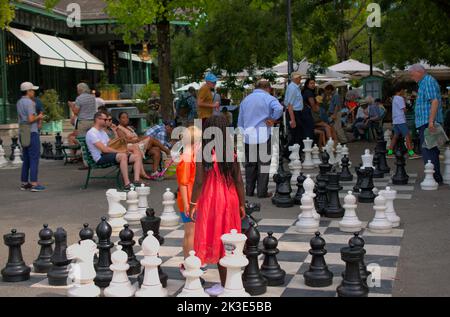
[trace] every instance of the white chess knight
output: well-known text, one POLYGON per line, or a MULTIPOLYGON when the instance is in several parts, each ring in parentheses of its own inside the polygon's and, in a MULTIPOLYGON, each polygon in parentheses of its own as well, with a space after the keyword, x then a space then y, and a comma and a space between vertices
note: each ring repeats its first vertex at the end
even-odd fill
POLYGON ((179 225, 179 216, 175 210, 175 203, 176 205, 175 195, 171 192, 170 188, 167 188, 165 193, 163 195, 163 202, 162 200, 163 207, 163 211, 161 217, 161 226, 164 227, 175 227, 179 225))
POLYGON ((296 225, 296 229, 299 233, 308 234, 316 233, 319 229, 319 223, 313 216, 314 201, 306 192, 301 199, 302 205, 299 207, 302 211, 301 216, 299 216, 296 225))
POLYGON ((317 167, 322 163, 320 159, 320 151, 319 147, 315 144, 312 151, 312 159, 315 166, 316 167, 317 167))
POLYGON ((162 264, 162 260, 158 257, 158 253, 160 248, 160 244, 158 240, 153 236, 153 231, 149 231, 147 237, 142 244, 142 251, 145 259, 141 260, 141 264, 145 269, 144 278, 143 283, 141 287, 135 294, 136 297, 167 297, 168 293, 166 289, 163 288, 159 278, 158 270, 158 266, 162 264))
POLYGON ((14 160, 12 161, 12 165, 17 166, 19 166, 23 164, 23 162, 21 158, 21 151, 17 146, 14 151, 14 160))
POLYGON ((5 157, 5 151, 2 145, 0 145, 0 168, 5 167, 8 165, 8 162, 5 157))
POLYGON ((356 212, 357 204, 357 200, 353 193, 354 192, 349 191, 347 196, 344 199, 344 204, 343 208, 345 209, 345 214, 342 220, 339 224, 340 231, 348 233, 352 233, 361 231, 362 227, 362 222, 358 218, 356 212))
POLYGON ((110 266, 111 271, 113 271, 113 276, 109 286, 104 290, 104 297, 118 297, 122 298, 129 297, 133 297, 135 294, 137 289, 135 285, 132 285, 128 277, 127 272, 129 268, 128 260, 128 256, 126 252, 122 251, 122 246, 117 246, 115 252, 111 255, 111 259, 112 263, 110 266))
POLYGON ((365 150, 365 154, 361 156, 363 164, 362 169, 369 168, 374 168, 373 163, 374 156, 371 153, 369 149, 365 150))
POLYGON ((135 191, 137 192, 139 201, 138 203, 138 207, 142 217, 146 217, 146 212, 149 207, 148 198, 150 194, 150 187, 146 186, 147 185, 143 184, 139 187, 136 187, 135 191))
POLYGON ((302 164, 300 158, 300 145, 296 144, 294 145, 289 147, 289 151, 291 151, 291 154, 289 158, 290 159, 289 168, 292 174, 292 182, 296 182, 298 177, 300 176, 302 168, 302 164))
POLYGON ((142 218, 142 214, 139 211, 138 202, 139 204, 138 195, 134 188, 133 188, 128 192, 127 196, 127 200, 128 208, 127 212, 124 217, 124 218, 127 222, 131 224, 135 224, 139 223, 140 219, 142 218))
POLYGON ((439 184, 435 181, 434 177, 435 171, 434 166, 431 161, 427 161, 429 162, 425 165, 425 178, 421 185, 422 190, 427 191, 434 191, 438 190, 439 186, 439 184))
MULTIPOLYGON (((445 162, 444 160, 445 169, 443 177, 444 183, 450 185, 450 147, 447 147, 445 154, 445 162)), ((1 161, 1 157, 0 159, 1 161)))
MULTIPOLYGON (((316 195, 314 192, 315 187, 315 183, 313 179, 312 179, 310 175, 307 175, 307 177, 305 181, 304 182, 303 187, 305 191, 305 193, 309 195, 313 200, 313 202, 316 196, 316 195)), ((319 222, 321 217, 319 213, 318 215, 314 202, 313 205, 312 214, 314 219, 319 222)), ((302 217, 302 214, 299 216, 302 217)))
POLYGON ((375 212, 375 216, 373 220, 368 224, 369 231, 378 234, 387 234, 392 232, 392 224, 387 218, 385 213, 387 208, 386 205, 386 199, 380 194, 375 200, 374 210, 375 212))
POLYGON ((226 234, 221 237, 225 250, 225 256, 220 261, 220 265, 227 269, 227 274, 224 292, 218 297, 251 297, 245 290, 243 286, 242 275, 242 268, 248 265, 249 261, 243 253, 244 246, 247 239, 245 235, 241 234, 238 234, 237 230, 231 230, 231 234, 226 234))
POLYGON ((386 189, 379 192, 379 194, 383 196, 386 200, 387 201, 386 206, 387 207, 386 212, 386 216, 391 223, 392 223, 392 227, 395 228, 399 227, 401 222, 401 218, 397 215, 396 210, 395 212, 394 202, 397 197, 397 191, 392 189, 391 187, 387 187, 386 189))
POLYGON ((95 286, 94 280, 96 273, 93 262, 95 254, 98 246, 90 239, 81 241, 79 243, 69 246, 66 250, 67 259, 74 261, 69 265, 68 285, 72 286, 68 289, 67 294, 70 297, 99 297, 101 292, 99 287, 95 286))
POLYGON ((303 141, 304 145, 304 147, 303 151, 305 155, 305 157, 303 165, 303 169, 308 170, 314 169, 315 167, 314 161, 313 161, 312 157, 313 147, 312 149, 313 142, 314 141, 309 138, 308 138, 303 141))
POLYGON ((204 273, 201 269, 202 264, 200 259, 195 256, 195 251, 190 251, 190 256, 185 259, 184 264, 185 269, 182 274, 186 279, 185 285, 182 292, 176 297, 190 297, 188 298, 197 297, 210 297, 204 290, 201 283, 200 278, 204 273))
POLYGON ((128 222, 123 218, 127 211, 125 207, 119 202, 127 200, 127 194, 124 192, 119 192, 115 189, 111 189, 106 192, 106 194, 108 205, 108 215, 109 217, 108 222, 111 226, 114 234, 119 233, 123 228, 123 226, 128 222))

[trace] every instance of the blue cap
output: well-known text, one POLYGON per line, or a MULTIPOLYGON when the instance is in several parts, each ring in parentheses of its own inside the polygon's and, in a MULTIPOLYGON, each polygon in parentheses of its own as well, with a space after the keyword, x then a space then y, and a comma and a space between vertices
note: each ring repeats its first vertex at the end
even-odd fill
POLYGON ((205 78, 205 81, 215 83, 219 80, 218 79, 213 73, 208 73, 205 78))

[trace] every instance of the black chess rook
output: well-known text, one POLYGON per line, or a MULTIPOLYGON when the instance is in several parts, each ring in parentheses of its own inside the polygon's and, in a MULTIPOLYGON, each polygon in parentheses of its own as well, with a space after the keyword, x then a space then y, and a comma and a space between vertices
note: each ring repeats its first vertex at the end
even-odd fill
POLYGON ((1 271, 3 281, 6 282, 13 283, 25 281, 30 279, 31 268, 25 264, 22 254, 21 247, 25 242, 25 233, 18 233, 16 229, 12 229, 10 234, 3 235, 5 245, 9 248, 9 253, 7 262, 5 267, 1 271))
POLYGON ((353 246, 351 246, 341 249, 341 256, 342 260, 346 263, 345 271, 342 282, 337 289, 337 293, 338 297, 367 297, 369 293, 369 289, 361 277, 360 273, 360 269, 359 265, 363 258, 363 249, 353 246))

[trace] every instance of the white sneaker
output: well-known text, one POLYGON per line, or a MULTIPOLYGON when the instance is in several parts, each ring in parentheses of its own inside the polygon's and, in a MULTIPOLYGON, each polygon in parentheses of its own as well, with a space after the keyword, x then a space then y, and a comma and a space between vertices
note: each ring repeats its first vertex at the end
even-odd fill
POLYGON ((205 289, 205 291, 208 295, 216 297, 222 295, 224 291, 224 289, 221 284, 216 284, 212 287, 207 289, 205 289))

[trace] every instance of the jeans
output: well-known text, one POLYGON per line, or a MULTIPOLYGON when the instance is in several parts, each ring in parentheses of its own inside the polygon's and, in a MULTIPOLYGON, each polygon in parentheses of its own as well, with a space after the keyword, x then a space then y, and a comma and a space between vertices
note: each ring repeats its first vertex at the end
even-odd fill
POLYGON ((304 140, 305 139, 310 138, 308 139, 314 140, 314 129, 315 125, 313 115, 312 117, 312 112, 311 108, 305 105, 304 109, 303 109, 301 117, 302 126, 302 134, 304 140))
POLYGON ((294 145, 297 144, 301 146, 303 146, 303 138, 302 117, 302 111, 294 111, 294 119, 296 123, 296 129, 291 129, 289 121, 288 123, 290 134, 291 134, 290 145, 294 145))
POLYGON ((428 127, 428 123, 418 128, 420 136, 420 144, 422 148, 422 155, 424 163, 427 164, 429 160, 434 166, 435 172, 434 177, 437 183, 443 183, 443 179, 440 168, 440 158, 439 160, 440 151, 438 147, 432 148, 431 150, 424 147, 425 139, 425 131, 428 127))
POLYGON ((40 138, 38 132, 31 133, 30 146, 23 149, 23 159, 22 172, 21 179, 22 183, 36 183, 38 180, 38 173, 40 154, 40 138))
POLYGON ((255 144, 253 145, 245 144, 245 150, 246 162, 245 166, 246 182, 246 192, 247 196, 253 196, 254 194, 255 187, 257 187, 257 194, 259 198, 264 198, 268 195, 269 174, 271 161, 270 158, 272 151, 272 143, 270 137, 266 144, 255 144), (266 153, 269 155, 269 160, 264 163, 260 154, 260 148, 266 146, 267 151, 261 150, 263 155, 266 153))

